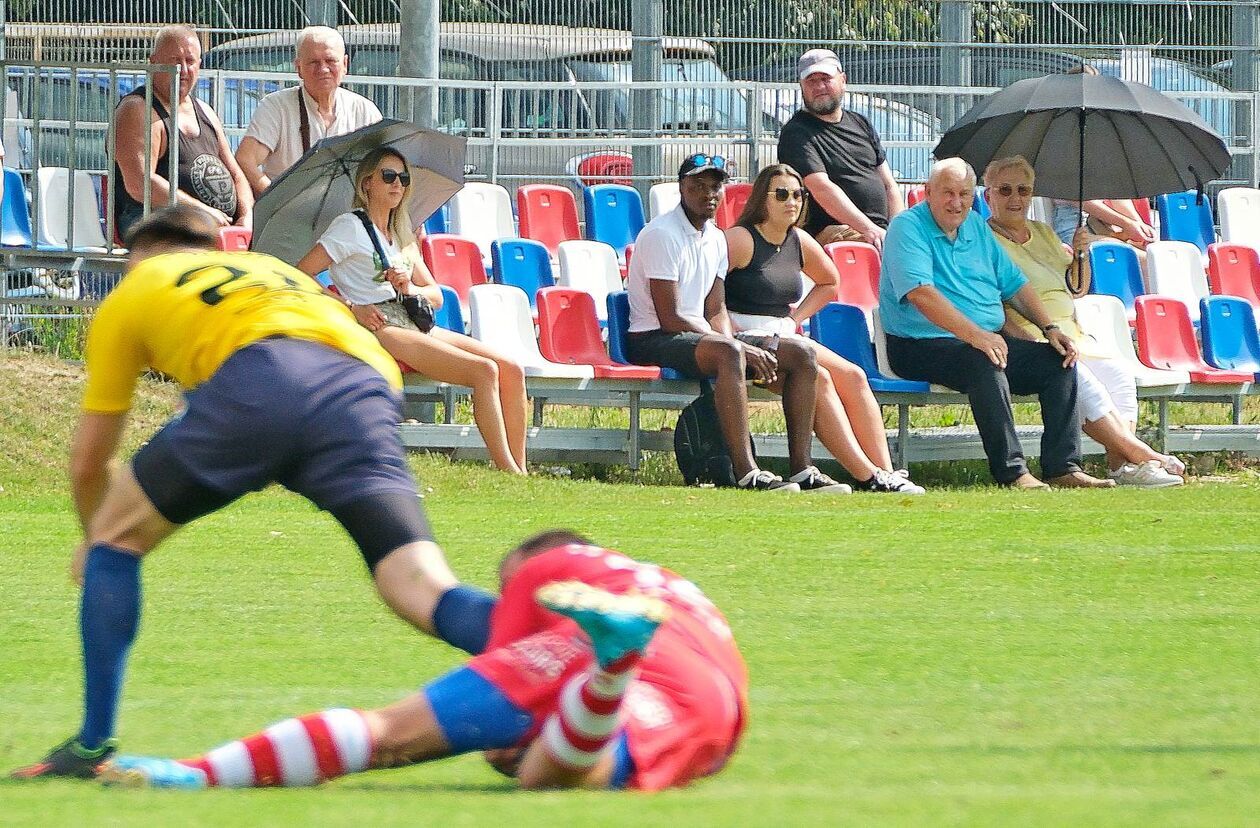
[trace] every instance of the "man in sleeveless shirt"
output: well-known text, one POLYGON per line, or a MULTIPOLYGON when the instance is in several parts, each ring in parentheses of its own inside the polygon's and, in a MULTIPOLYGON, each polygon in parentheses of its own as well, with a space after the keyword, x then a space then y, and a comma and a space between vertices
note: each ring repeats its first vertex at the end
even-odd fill
POLYGON ((115 219, 119 234, 124 236, 144 213, 145 181, 149 181, 151 209, 169 204, 173 185, 176 202, 203 209, 219 226, 250 226, 254 198, 246 177, 233 156, 219 119, 210 107, 193 96, 200 70, 202 49, 196 32, 185 26, 168 26, 159 31, 150 55, 151 63, 179 66, 178 101, 172 102, 170 72, 153 72, 152 107, 146 113, 145 90, 142 86, 123 98, 115 112, 115 219), (168 161, 171 137, 179 141, 178 167, 173 177, 168 161), (169 135, 169 122, 172 106, 177 107, 178 136, 169 135), (151 149, 146 153, 146 127, 151 135, 151 149))
POLYGON ((346 134, 381 120, 381 113, 372 101, 341 86, 349 67, 344 41, 336 30, 325 26, 310 26, 298 34, 294 64, 302 85, 268 94, 260 101, 235 156, 256 196, 288 169, 319 139, 346 134))
POLYGON ((803 106, 781 129, 778 146, 778 159, 800 173, 813 201, 805 229, 822 244, 843 240, 863 240, 881 249, 889 220, 905 208, 902 196, 888 164, 879 136, 864 115, 841 108, 846 88, 846 76, 836 53, 825 49, 813 49, 804 53, 797 63, 803 106))

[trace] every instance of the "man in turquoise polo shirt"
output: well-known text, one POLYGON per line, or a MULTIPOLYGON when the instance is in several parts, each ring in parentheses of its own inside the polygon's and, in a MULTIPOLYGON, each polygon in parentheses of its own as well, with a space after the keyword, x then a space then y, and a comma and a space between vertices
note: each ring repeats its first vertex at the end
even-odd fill
POLYGON ((1074 365, 1077 355, 1074 343, 1055 326, 1025 277, 1000 247, 982 217, 971 209, 977 177, 968 164, 956 158, 936 162, 930 173, 924 202, 892 219, 885 240, 880 279, 880 313, 892 369, 901 377, 944 385, 967 394, 994 479, 1001 484, 1030 489, 1047 487, 1029 472, 1016 432, 1011 407, 1011 394, 1037 394, 1041 403, 1044 428, 1041 444, 1041 469, 1049 485, 1068 487, 1108 487, 1115 481, 1095 479, 1081 471, 1080 425, 1074 365), (1044 330, 1048 344, 1013 338, 1002 333, 1005 300, 1044 330))

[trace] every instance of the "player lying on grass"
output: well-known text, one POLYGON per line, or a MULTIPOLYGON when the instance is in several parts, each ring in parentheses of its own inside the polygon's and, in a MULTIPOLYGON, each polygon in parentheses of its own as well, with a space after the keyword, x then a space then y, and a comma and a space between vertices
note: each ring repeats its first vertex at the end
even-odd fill
POLYGON ((534 537, 509 553, 501 566, 502 595, 492 614, 491 638, 486 652, 424 687, 419 693, 376 711, 335 709, 280 722, 256 734, 184 761, 120 755, 101 769, 104 781, 180 788, 314 785, 345 774, 428 761, 479 750, 500 770, 515 775, 522 787, 590 787, 653 790, 682 785, 720 770, 735 748, 746 719, 747 672, 724 617, 694 584, 667 570, 594 545, 572 533, 557 530, 534 537))
POLYGON ((348 310, 304 274, 267 255, 216 251, 217 228, 201 210, 182 205, 155 212, 131 230, 127 274, 100 306, 88 334, 83 412, 71 446, 70 471, 74 500, 85 538, 72 560, 72 574, 82 585, 80 621, 85 677, 85 715, 80 731, 37 763, 14 772, 13 777, 88 776, 114 752, 114 725, 127 657, 140 617, 140 559, 182 525, 222 508, 244 494, 276 481, 332 513, 358 545, 383 600, 404 620, 472 653, 483 649, 493 597, 457 583, 429 529, 398 433, 402 383, 397 364, 348 310), (148 368, 173 377, 188 391, 186 407, 137 452, 127 467, 113 465, 138 376, 148 368))

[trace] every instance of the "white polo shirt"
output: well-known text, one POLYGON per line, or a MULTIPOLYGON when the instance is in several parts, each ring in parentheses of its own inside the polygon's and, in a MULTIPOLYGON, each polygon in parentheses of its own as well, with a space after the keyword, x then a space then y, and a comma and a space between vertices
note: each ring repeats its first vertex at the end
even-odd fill
POLYGON ((310 129, 309 138, 311 147, 322 138, 342 135, 381 120, 382 116, 376 105, 368 99, 342 87, 338 87, 334 96, 334 122, 327 129, 315 102, 299 85, 271 93, 262 98, 247 128, 246 137, 253 137, 271 151, 262 168, 265 174, 273 180, 294 164, 303 155, 298 107, 299 95, 308 112, 310 129))
POLYGON ((727 246, 724 234, 710 219, 700 231, 692 225, 680 205, 648 223, 637 237, 627 278, 627 287, 630 309, 630 332, 657 331, 661 326, 651 297, 649 281, 653 279, 677 282, 678 314, 698 324, 702 329, 711 330, 704 313, 704 302, 717 278, 725 279, 728 262, 727 246))

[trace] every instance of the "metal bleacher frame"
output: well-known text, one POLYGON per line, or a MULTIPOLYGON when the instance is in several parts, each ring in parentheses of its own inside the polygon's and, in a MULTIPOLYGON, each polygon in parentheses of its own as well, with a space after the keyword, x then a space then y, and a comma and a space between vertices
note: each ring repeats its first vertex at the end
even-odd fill
MULTIPOLYGON (((576 379, 532 377, 527 380, 527 391, 533 402, 534 419, 528 433, 528 449, 533 462, 625 463, 632 470, 640 469, 643 451, 673 451, 672 429, 642 429, 641 412, 646 409, 679 410, 698 396, 698 382, 685 380, 576 379), (629 412, 628 428, 543 427, 542 414, 545 405, 627 408, 629 412)), ((1139 389, 1138 398, 1158 404, 1158 426, 1152 438, 1168 452, 1240 451, 1260 455, 1260 425, 1241 425, 1242 399, 1257 392, 1253 383, 1226 386, 1188 383, 1139 389), (1220 402, 1232 405, 1232 425, 1169 425, 1167 403, 1176 401, 1220 402)), ((875 392, 879 405, 897 407, 897 428, 886 431, 896 467, 916 462, 985 458, 976 428, 968 426, 910 429, 910 409, 916 406, 966 404, 966 396, 952 392, 875 392)), ((444 423, 406 422, 401 426, 403 443, 410 448, 447 453, 458 459, 484 459, 488 456, 475 425, 453 423, 454 399, 469 394, 471 389, 436 382, 415 373, 404 377, 407 404, 443 402, 444 423)), ((753 438, 759 457, 787 458, 786 434, 754 434, 753 438)), ((1027 456, 1039 454, 1040 426, 1021 426, 1016 429, 1027 456)), ((751 401, 778 401, 777 395, 749 385, 751 401)), ((1102 446, 1083 437, 1084 454, 1102 454, 1102 446)), ((815 438, 814 457, 830 456, 815 438)))

